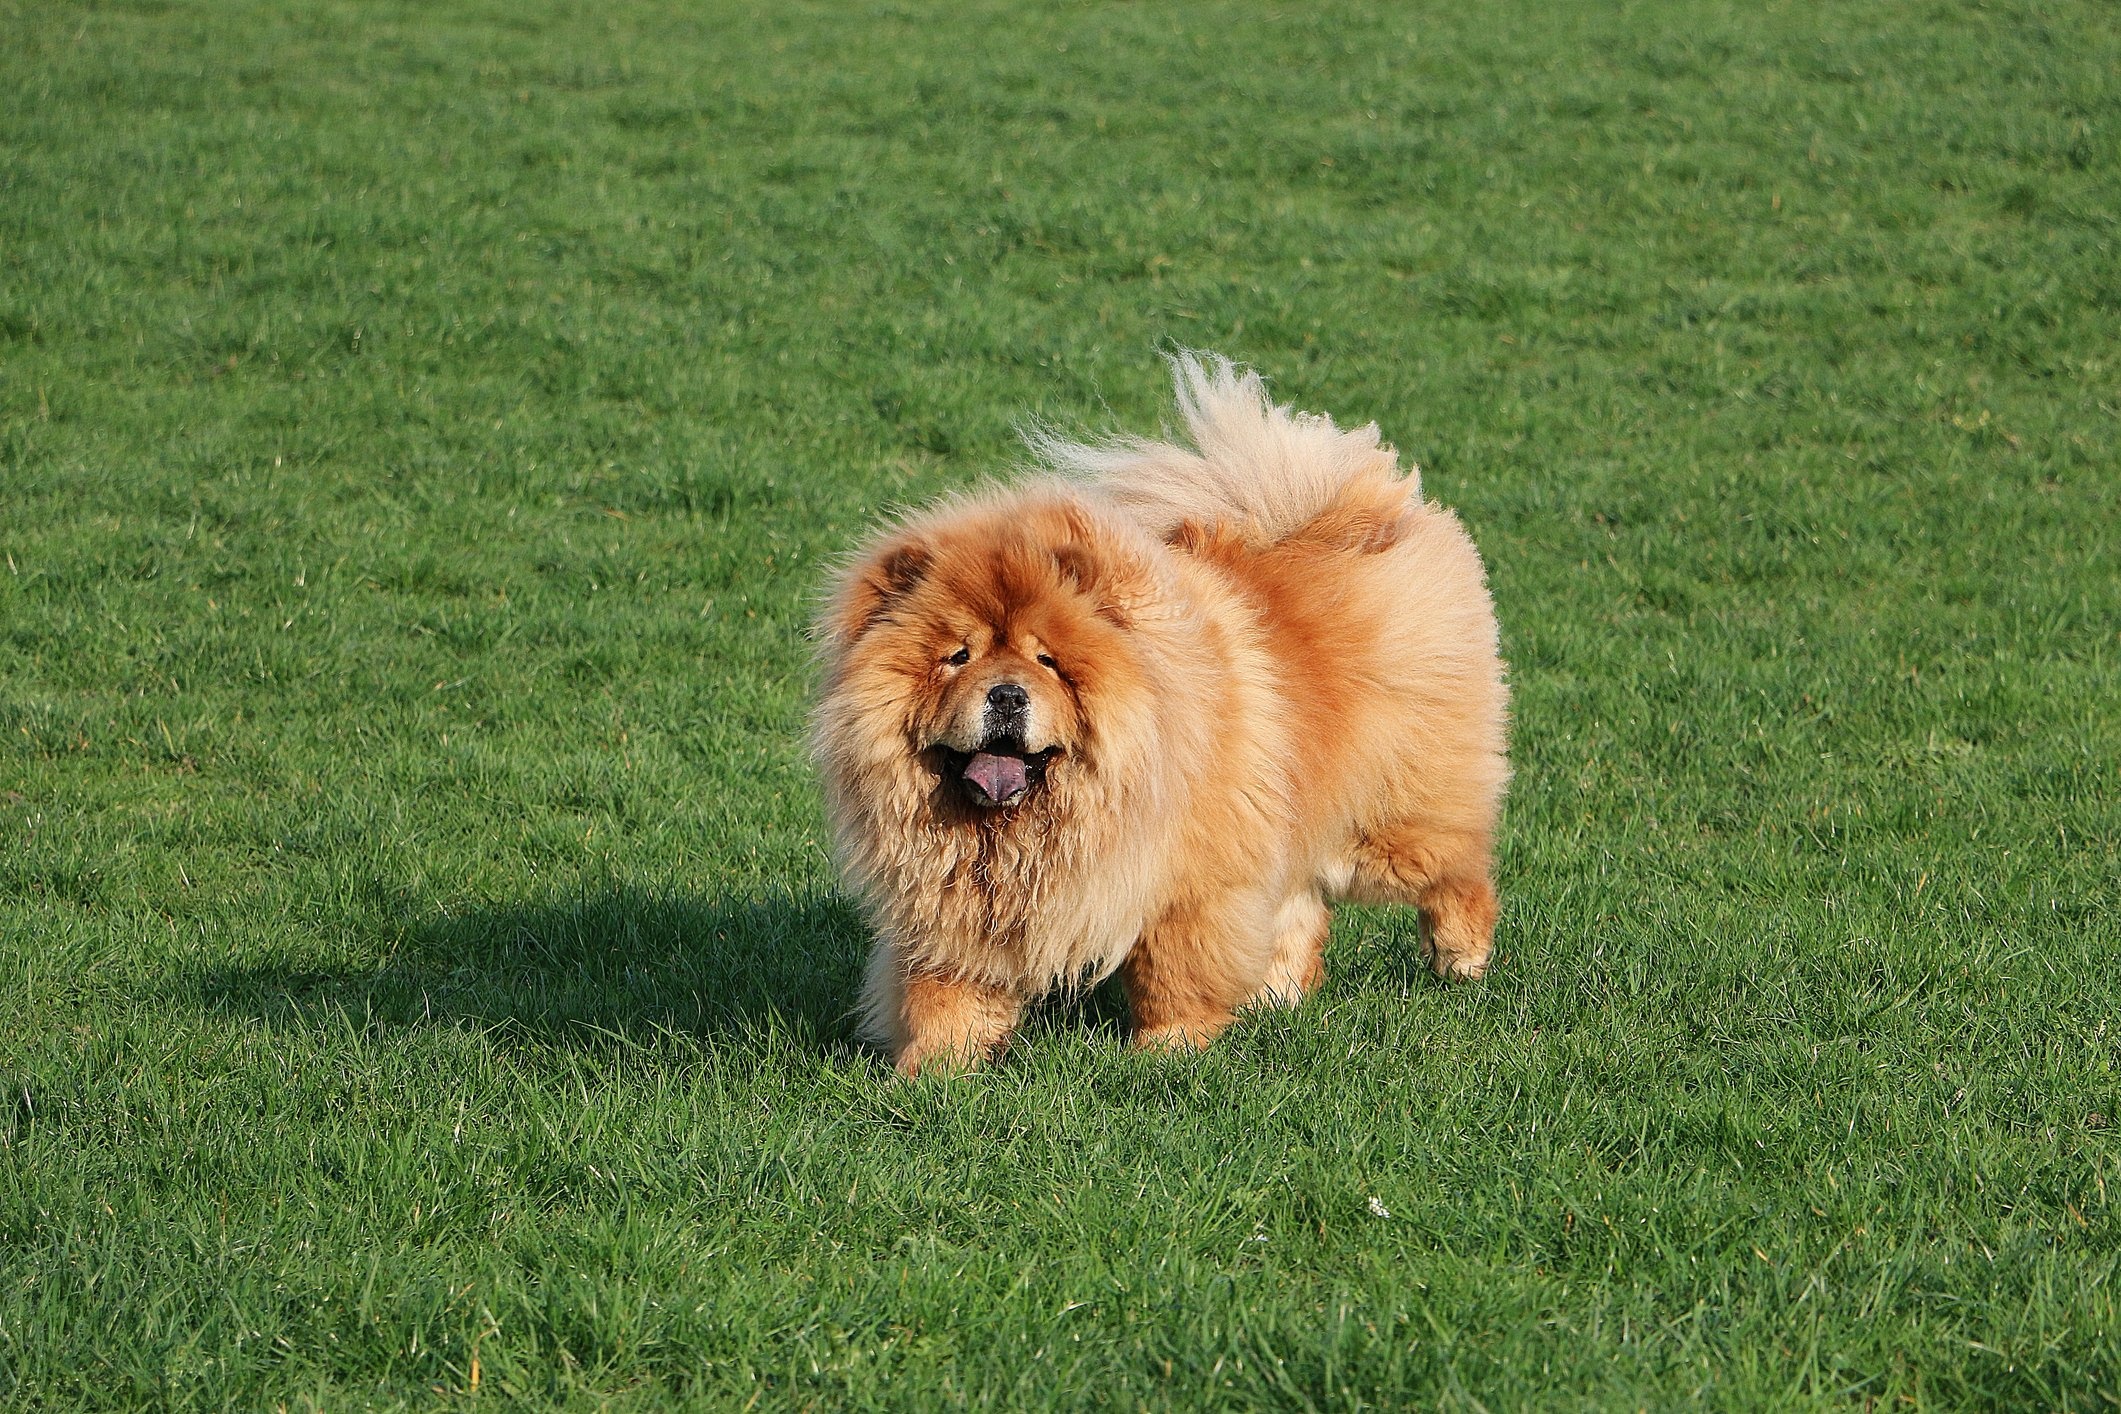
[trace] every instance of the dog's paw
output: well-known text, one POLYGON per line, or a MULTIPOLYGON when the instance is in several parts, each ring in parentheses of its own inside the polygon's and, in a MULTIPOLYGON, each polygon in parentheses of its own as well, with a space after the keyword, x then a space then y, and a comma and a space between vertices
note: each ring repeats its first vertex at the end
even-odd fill
POLYGON ((893 1067, 902 1076, 910 1078, 922 1074, 960 1074, 981 1068, 1002 1058, 1009 1048, 1013 1036, 1005 1035, 982 1046, 950 1041, 932 1042, 914 1041, 902 1046, 893 1059, 893 1067))
POLYGON ((1219 1019, 1198 1019, 1191 1022, 1161 1024, 1136 1030, 1132 1038, 1133 1048, 1143 1051, 1173 1053, 1202 1050, 1229 1024, 1229 1018, 1219 1019))
POLYGON ((1430 961, 1433 972, 1441 980, 1448 982, 1470 982, 1482 979, 1489 970, 1491 952, 1484 950, 1477 953, 1473 952, 1449 954, 1439 951, 1433 954, 1430 961))

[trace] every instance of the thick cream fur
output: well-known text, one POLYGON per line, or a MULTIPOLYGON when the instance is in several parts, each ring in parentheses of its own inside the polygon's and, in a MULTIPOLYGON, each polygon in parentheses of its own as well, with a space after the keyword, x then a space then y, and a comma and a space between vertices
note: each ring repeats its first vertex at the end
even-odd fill
POLYGON ((1292 1002, 1318 980, 1327 902, 1340 896, 1420 906, 1440 974, 1476 977, 1486 967, 1495 907, 1488 857, 1506 780, 1506 692, 1481 559, 1453 514, 1426 502, 1373 425, 1351 430, 1271 404, 1257 375, 1188 354, 1174 361, 1182 433, 1172 439, 1079 444, 1035 437, 1045 473, 916 514, 877 537, 835 582, 818 628, 821 685, 811 734, 842 869, 877 932, 862 1008, 868 1030, 904 1067, 974 1061, 1005 1039, 1021 1004, 1048 990, 1122 969, 1143 1044, 1199 1044, 1247 1003, 1292 1002), (1059 748, 1042 784, 1013 810, 969 807, 933 755, 988 682, 1028 683, 1036 717, 1059 748))

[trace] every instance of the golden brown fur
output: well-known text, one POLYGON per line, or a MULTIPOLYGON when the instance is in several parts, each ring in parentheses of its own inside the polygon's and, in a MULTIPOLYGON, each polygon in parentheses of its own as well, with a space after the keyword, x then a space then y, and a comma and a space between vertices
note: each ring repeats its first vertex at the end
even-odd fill
POLYGON ((871 543, 837 581, 819 625, 823 677, 811 735, 843 868, 878 933, 863 999, 866 1024, 903 1070, 976 1061, 1005 1042, 1026 1002, 1047 990, 1120 971, 1140 1045, 1202 1045, 1248 1004, 1292 1003, 1320 980, 1329 902, 1340 898, 1416 905, 1438 975, 1474 979, 1486 970, 1496 912, 1490 845, 1506 781, 1506 695, 1480 557, 1451 512, 1425 502, 1372 426, 1351 431, 1268 404, 1256 375, 1184 355, 1175 366, 1188 443, 1125 441, 1090 447, 1040 440, 1051 474, 921 512, 871 543))

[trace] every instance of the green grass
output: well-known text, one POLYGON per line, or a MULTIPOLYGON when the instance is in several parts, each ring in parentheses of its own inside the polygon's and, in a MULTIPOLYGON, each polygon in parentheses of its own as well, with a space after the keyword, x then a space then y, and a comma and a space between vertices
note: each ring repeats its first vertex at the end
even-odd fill
POLYGON ((635 3, 0 3, 0 1226, 0 1403, 12 1408, 537 1405, 822 1407, 2112 1408, 2121 1393, 2121 25, 2100 0, 1452 5, 1011 4, 635 3), (1475 990, 1427 983, 1407 917, 1343 913, 1322 996, 1182 1060, 1129 1055, 1113 999, 1043 1015, 1005 1066, 970 1079, 901 1084, 848 1040, 862 925, 835 893, 801 738, 807 603, 826 563, 882 511, 1008 467, 1018 421, 1153 428, 1171 344, 1242 357, 1298 404, 1384 425, 1489 555, 1516 690, 1518 779, 1506 822, 1501 968, 1475 990))

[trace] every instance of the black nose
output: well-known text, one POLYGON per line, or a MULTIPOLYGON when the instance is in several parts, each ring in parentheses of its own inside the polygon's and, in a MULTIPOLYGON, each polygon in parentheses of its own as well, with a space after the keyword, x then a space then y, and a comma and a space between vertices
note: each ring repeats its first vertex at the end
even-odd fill
POLYGON ((1024 714, 1029 708, 1029 695, 1025 689, 1015 683, 1002 683, 991 687, 987 695, 987 701, 990 708, 1000 714, 1013 716, 1024 714))

